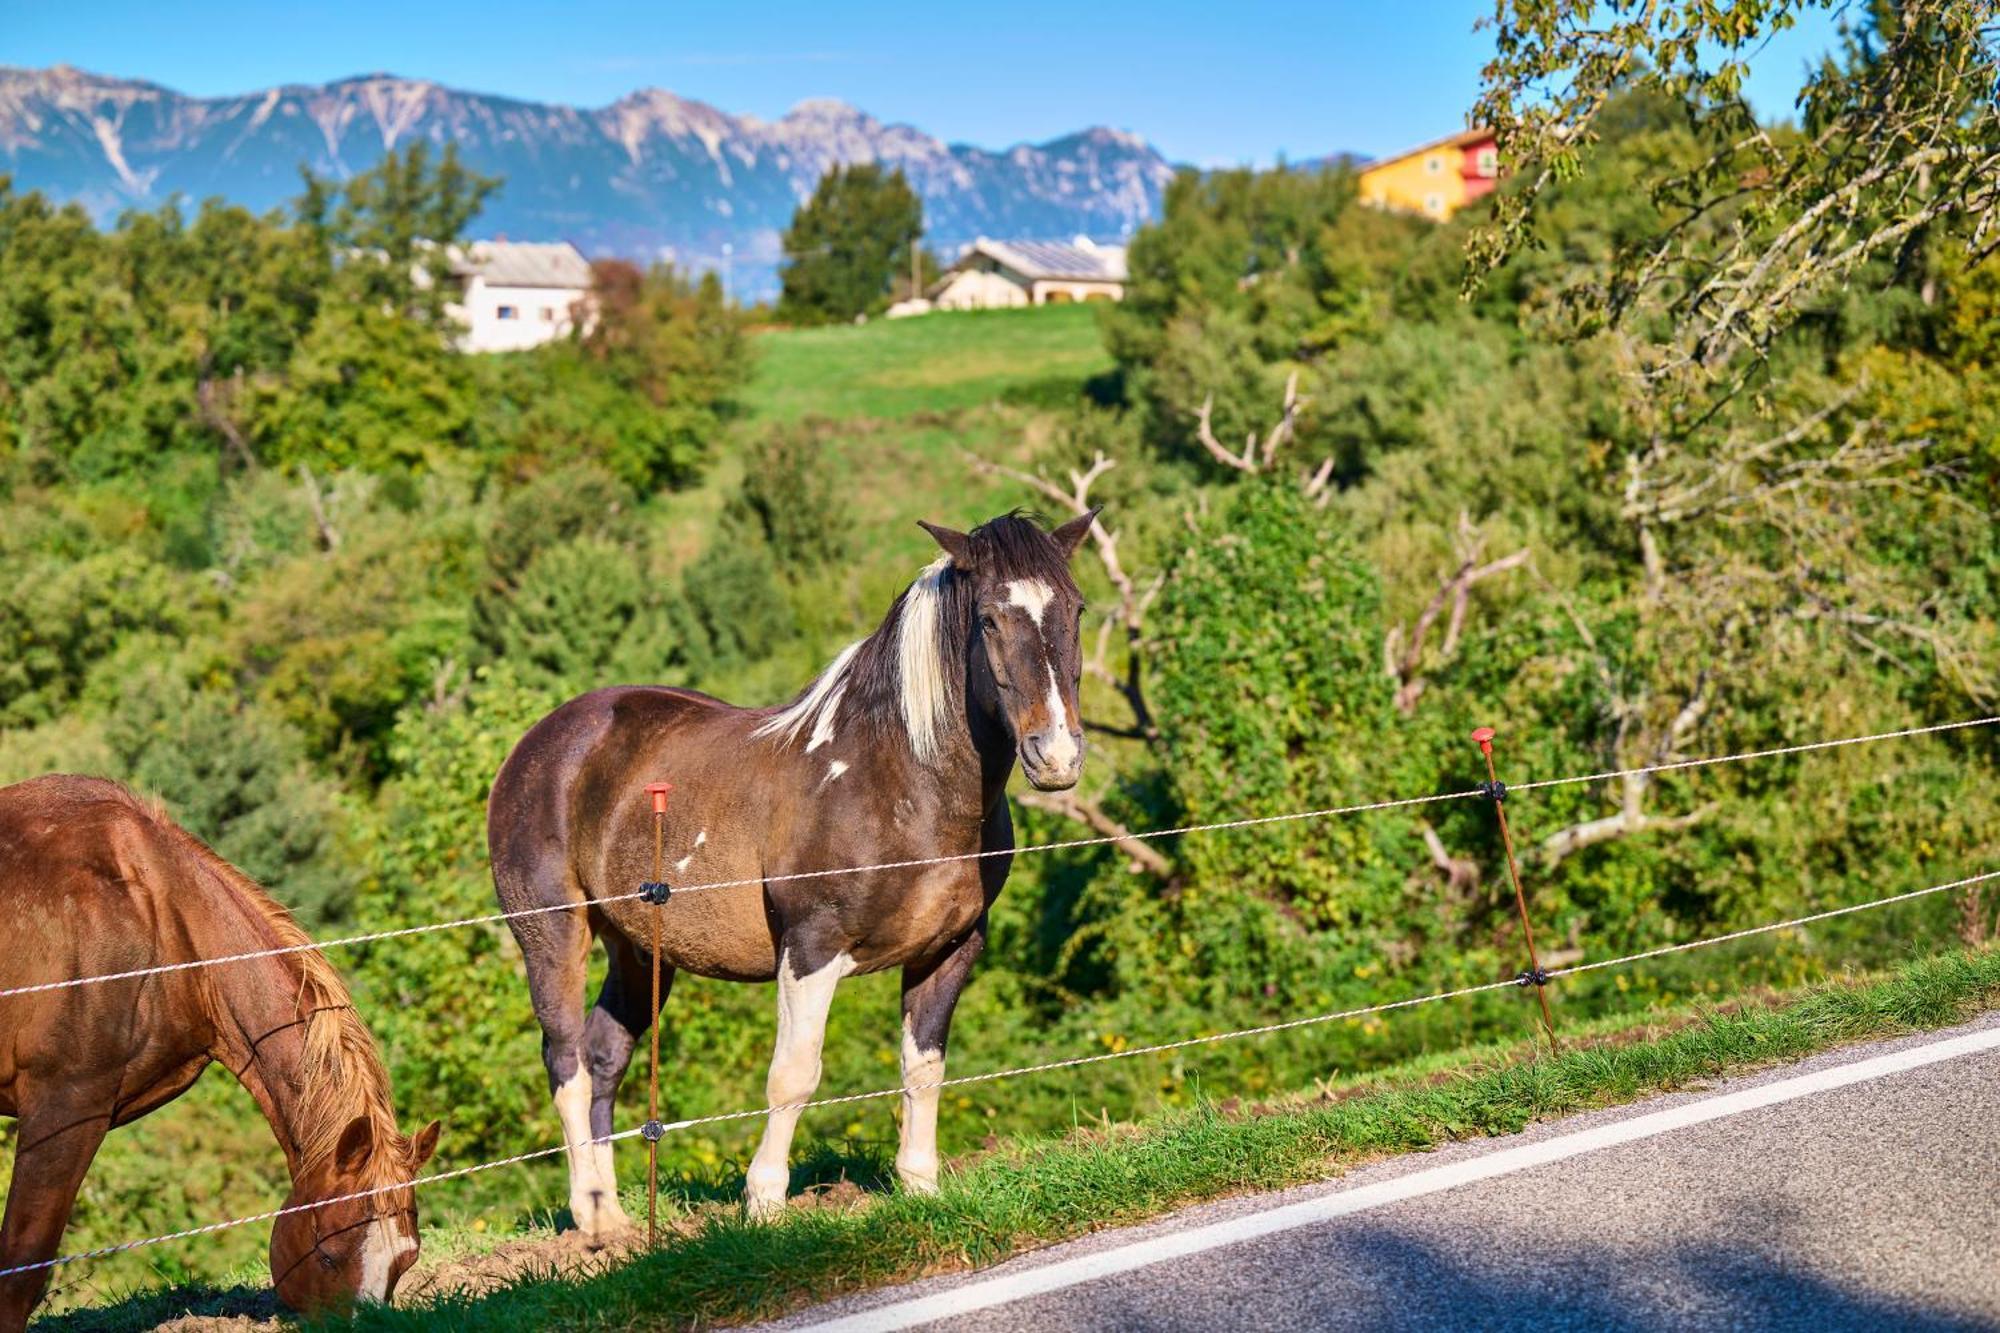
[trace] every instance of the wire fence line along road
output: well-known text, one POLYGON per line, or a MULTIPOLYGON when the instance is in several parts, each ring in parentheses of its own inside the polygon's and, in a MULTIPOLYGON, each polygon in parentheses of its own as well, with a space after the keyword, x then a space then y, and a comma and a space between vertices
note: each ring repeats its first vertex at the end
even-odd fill
MULTIPOLYGON (((1244 1039, 1401 1010, 1487 992, 1521 988, 1520 979, 1508 979, 1262 1025, 940 1080, 666 1122, 657 1127, 663 1132, 678 1132, 706 1125, 761 1118, 780 1110, 804 1111, 885 1099, 913 1092, 967 1086, 1244 1039)), ((457 1179, 480 1172, 556 1156, 569 1151, 564 1144, 366 1190, 221 1221, 0 1270, 0 1277, 103 1258, 154 1245, 194 1238, 295 1213, 457 1179)), ((1547 972, 1550 979, 1640 962, 1670 954, 1708 947, 1999 880, 2000 870, 1992 870, 1907 892, 1727 933, 1547 972)), ((611 1143, 645 1135, 637 1126, 594 1139, 592 1143, 611 1143)))
MULTIPOLYGON (((1486 796, 1480 787, 1467 790, 1385 800, 1112 835, 1062 840, 968 853, 673 886, 673 894, 924 867, 948 863, 1103 846, 1421 806, 1486 796)), ((321 951, 584 908, 586 903, 565 903, 419 924, 301 944, 1 989, 0 999, 306 952, 321 951)), ((2000 723, 2000 714, 1947 723, 1565 777, 1508 784, 1507 791, 1513 794, 1620 778, 1691 769, 1962 730, 2000 723)), ((642 890, 589 900, 598 904, 642 900, 647 891, 642 890)))

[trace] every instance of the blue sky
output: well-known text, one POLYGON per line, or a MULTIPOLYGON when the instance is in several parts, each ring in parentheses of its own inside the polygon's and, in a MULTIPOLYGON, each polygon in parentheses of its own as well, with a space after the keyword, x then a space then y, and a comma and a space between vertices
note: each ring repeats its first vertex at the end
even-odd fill
MULTIPOLYGON (((533 100, 600 106, 638 87, 661 86, 735 112, 774 118, 807 96, 838 96, 890 121, 906 121, 945 139, 997 147, 1102 123, 1144 134, 1174 160, 1213 166, 1347 150, 1376 155, 1460 128, 1491 40, 1472 28, 1492 0, 1441 0, 1200 3, 1080 0, 963 6, 785 0, 747 5, 578 0, 558 7, 492 0, 477 5, 378 0, 296 3, 0 0, 0 64, 38 67, 61 62, 102 73, 146 78, 199 96, 382 70, 533 100)), ((1832 24, 1821 21, 1777 41, 1761 60, 1749 94, 1764 116, 1788 113, 1805 60, 1828 45, 1832 24)))

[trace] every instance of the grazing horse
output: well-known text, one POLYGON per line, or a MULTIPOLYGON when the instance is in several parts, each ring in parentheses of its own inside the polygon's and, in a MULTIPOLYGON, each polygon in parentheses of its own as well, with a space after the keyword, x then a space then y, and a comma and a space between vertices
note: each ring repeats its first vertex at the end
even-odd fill
POLYGON ((936 1190, 935 1126, 950 1016, 986 937, 987 911, 1008 875, 1008 855, 906 869, 785 879, 803 872, 1012 849, 1005 783, 1016 756, 1029 782, 1044 791, 1071 788, 1082 774, 1083 736, 1078 712, 1080 595, 1067 567, 1096 511, 1049 532, 1011 513, 965 533, 923 524, 945 551, 896 599, 876 632, 845 650, 791 702, 779 708, 741 709, 685 688, 605 687, 565 703, 529 730, 500 769, 489 800, 488 842, 499 901, 507 911, 576 906, 512 919, 544 1039, 544 1060, 569 1151, 571 1214, 583 1232, 603 1236, 628 1224, 616 1192, 610 1143, 614 1097, 637 1042, 653 1020, 648 957, 654 911, 660 912, 663 1000, 676 968, 724 981, 777 982, 777 1034, 765 1092, 772 1112, 746 1178, 745 1205, 753 1217, 783 1209, 797 1105, 818 1087, 825 1022, 836 983, 846 975, 902 968, 904 1114, 896 1169, 906 1189, 936 1190), (745 881, 742 885, 678 894, 660 909, 628 898, 651 874, 654 834, 643 785, 658 778, 675 784, 665 837, 670 882, 745 881), (584 982, 593 933, 604 937, 610 970, 587 1018, 584 982))
MULTIPOLYGON (((211 1061, 221 1061, 258 1102, 282 1149, 293 1183, 286 1207, 407 1182, 434 1151, 439 1127, 434 1121, 412 1141, 397 1133, 387 1075, 341 980, 317 952, 302 952, 0 998, 0 1113, 18 1118, 15 1157, 0 1235, 0 1269, 53 1258, 81 1182, 107 1130, 142 1117, 186 1091, 211 1061)), ((0 788, 0 911, 8 946, 0 952, 0 988, 6 989, 306 944, 310 941, 280 905, 198 839, 112 781, 59 774, 0 788)), ((386 1301, 419 1247, 413 1190, 404 1189, 280 1216, 271 1226, 270 1259, 275 1293, 293 1308, 310 1311, 360 1299, 386 1301)), ((49 1268, 0 1277, 0 1330, 21 1330, 47 1284, 49 1268)))

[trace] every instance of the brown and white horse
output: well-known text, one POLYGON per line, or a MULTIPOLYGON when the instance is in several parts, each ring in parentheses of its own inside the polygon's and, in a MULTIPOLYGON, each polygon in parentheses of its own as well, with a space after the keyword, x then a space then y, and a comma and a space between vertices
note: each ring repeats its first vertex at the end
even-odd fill
POLYGON ((588 911, 548 912, 512 920, 544 1038, 544 1060, 569 1151, 571 1211, 580 1230, 601 1236, 628 1224, 616 1191, 610 1143, 614 1097, 637 1042, 650 1025, 649 914, 662 913, 662 998, 676 968, 727 981, 778 981, 776 1042, 765 1091, 772 1111, 746 1179, 746 1205, 753 1216, 783 1208, 797 1104, 817 1089, 825 1023, 836 982, 850 974, 902 968, 904 1110, 897 1168, 905 1189, 935 1191, 937 1088, 953 1008, 984 943, 988 910, 1009 872, 1007 855, 920 868, 784 880, 804 872, 1012 848, 1014 839, 1003 787, 1017 757, 1030 784, 1047 791, 1073 787, 1082 772, 1083 736, 1078 710, 1080 595, 1067 567, 1095 513, 1046 532, 1022 516, 1000 516, 966 534, 925 524, 944 551, 897 599, 874 634, 847 649, 787 706, 741 710, 691 690, 616 686, 574 698, 534 725, 503 764, 489 800, 489 848, 499 901, 508 911, 573 904, 588 911), (653 819, 642 786, 662 778, 675 784, 666 835, 669 882, 752 881, 673 897, 662 909, 637 901, 602 902, 652 879, 653 819), (610 968, 594 1008, 585 1016, 585 974, 593 933, 604 937, 610 968))
MULTIPOLYGON (((254 1097, 278 1138, 293 1184, 287 1207, 408 1181, 435 1150, 436 1121, 411 1141, 397 1133, 386 1072, 341 980, 318 954, 311 951, 0 998, 0 1113, 18 1118, 14 1164, 0 1236, 0 1269, 53 1258, 82 1180, 107 1130, 145 1115, 186 1091, 211 1061, 221 1061, 254 1097)), ((0 788, 0 914, 7 946, 0 950, 0 988, 11 988, 308 943, 285 909, 197 839, 108 780, 58 775, 0 788)), ((358 1299, 387 1301, 419 1246, 413 1190, 405 1189, 281 1216, 271 1227, 270 1260, 275 1293, 290 1306, 307 1311, 358 1299)), ((21 1330, 47 1284, 49 1268, 0 1277, 0 1330, 21 1330)))

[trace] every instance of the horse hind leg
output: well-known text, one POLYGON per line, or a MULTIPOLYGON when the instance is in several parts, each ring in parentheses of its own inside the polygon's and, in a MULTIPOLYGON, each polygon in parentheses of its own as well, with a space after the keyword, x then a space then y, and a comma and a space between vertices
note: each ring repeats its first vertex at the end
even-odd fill
MULTIPOLYGON (((593 1156, 592 1201, 599 1235, 631 1226, 618 1196, 613 1159, 615 1145, 606 1139, 613 1133, 616 1097, 638 1042, 658 1016, 651 999, 650 956, 613 931, 604 936, 611 963, 598 998, 585 1023, 583 1045, 590 1097, 588 1114, 593 1156)), ((659 996, 663 1005, 671 988, 675 969, 662 961, 659 996)))
POLYGON ((592 934, 585 916, 583 896, 563 869, 533 863, 519 864, 503 854, 496 854, 493 868, 502 906, 510 910, 549 905, 562 899, 551 896, 550 887, 576 902, 576 912, 546 912, 512 919, 509 924, 522 951, 534 1012, 543 1031, 542 1051, 553 1101, 561 1123, 569 1170, 569 1202, 573 1223, 589 1237, 607 1236, 623 1223, 614 1192, 599 1184, 601 1154, 608 1164, 609 1146, 595 1143, 590 1121, 594 1085, 586 1061, 585 985, 592 934), (613 1210, 600 1217, 599 1204, 608 1198, 613 1210))
POLYGON ((746 1174, 745 1207, 750 1218, 767 1218, 783 1211, 789 1182, 789 1151, 801 1110, 797 1104, 810 1099, 820 1080, 822 1050, 828 1013, 837 983, 854 970, 854 961, 844 952, 801 950, 787 944, 780 956, 778 972, 778 1023, 773 1055, 767 1080, 767 1102, 771 1108, 760 1144, 746 1174))
MULTIPOLYGON (((110 1096, 88 1108, 71 1101, 58 1106, 40 1106, 22 1116, 17 1125, 15 1157, 0 1234, 0 1268, 43 1262, 54 1257, 70 1216, 77 1191, 110 1125, 110 1096)), ((41 1268, 0 1278, 0 1333, 16 1333, 25 1328, 30 1314, 42 1297, 53 1269, 41 1268)))

